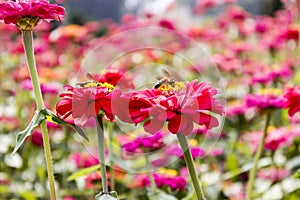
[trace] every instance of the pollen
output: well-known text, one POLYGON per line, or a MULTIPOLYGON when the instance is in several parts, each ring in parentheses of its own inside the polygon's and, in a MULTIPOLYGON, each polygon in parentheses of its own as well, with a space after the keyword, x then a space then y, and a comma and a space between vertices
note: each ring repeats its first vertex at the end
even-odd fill
POLYGON ((103 87, 107 89, 108 91, 108 93, 110 93, 114 90, 114 86, 113 85, 106 82, 103 83, 94 81, 90 81, 90 82, 83 83, 82 86, 82 87, 89 88, 96 88, 103 87))
POLYGON ((172 83, 166 82, 167 83, 162 83, 157 89, 161 91, 165 95, 172 95, 178 93, 183 90, 185 89, 185 87, 184 82, 176 82, 172 83))
POLYGON ((102 83, 99 82, 98 84, 100 85, 97 87, 103 87, 107 88, 109 92, 112 92, 113 91, 115 87, 113 85, 106 82, 102 83))

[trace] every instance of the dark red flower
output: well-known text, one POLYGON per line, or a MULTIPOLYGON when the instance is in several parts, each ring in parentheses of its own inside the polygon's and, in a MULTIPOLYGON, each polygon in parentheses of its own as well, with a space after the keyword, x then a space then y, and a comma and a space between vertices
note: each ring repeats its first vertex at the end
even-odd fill
MULTIPOLYGON (((76 125, 84 126, 89 118, 97 116, 102 110, 108 119, 112 121, 114 118, 111 108, 111 99, 113 87, 112 85, 106 83, 102 84, 100 83, 96 83, 101 85, 94 87, 83 87, 75 88, 71 86, 67 85, 64 88, 70 92, 61 94, 60 93, 61 101, 60 99, 56 106, 57 115, 63 119, 65 119, 72 115, 76 125)), ((93 85, 93 82, 89 84, 93 85)))
POLYGON ((295 113, 300 111, 300 86, 296 87, 290 88, 285 91, 285 96, 284 94, 285 100, 285 102, 283 106, 284 108, 288 108, 288 114, 291 116, 293 116, 295 113))
POLYGON ((204 82, 198 83, 196 79, 190 83, 177 82, 172 85, 166 85, 163 87, 156 88, 149 90, 145 90, 124 94, 116 95, 113 99, 113 109, 117 116, 124 122, 137 124, 144 121, 144 130, 154 134, 162 128, 165 122, 168 122, 168 127, 169 131, 175 134, 180 132, 185 135, 191 134, 194 128, 194 123, 201 125, 204 125, 209 128, 215 127, 219 125, 218 119, 210 113, 223 114, 223 108, 214 96, 218 93, 216 89, 213 88, 208 84, 204 82))

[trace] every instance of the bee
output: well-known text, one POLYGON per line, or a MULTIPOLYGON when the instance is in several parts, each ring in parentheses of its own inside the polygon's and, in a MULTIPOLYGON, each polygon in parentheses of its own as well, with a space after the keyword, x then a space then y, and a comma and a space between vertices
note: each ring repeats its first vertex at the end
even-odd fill
POLYGON ((75 84, 81 87, 99 87, 100 85, 100 83, 95 81, 90 73, 87 73, 86 75, 89 80, 90 78, 90 81, 83 82, 75 84))
POLYGON ((162 87, 171 86, 171 87, 175 86, 176 82, 176 81, 170 74, 167 70, 163 69, 162 70, 162 71, 165 76, 166 77, 158 77, 158 81, 159 80, 155 85, 154 88, 158 89, 162 87))

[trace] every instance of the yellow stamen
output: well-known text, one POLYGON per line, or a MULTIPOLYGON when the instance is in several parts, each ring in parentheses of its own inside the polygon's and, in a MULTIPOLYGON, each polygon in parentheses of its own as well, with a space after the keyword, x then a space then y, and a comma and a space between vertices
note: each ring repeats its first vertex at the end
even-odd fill
POLYGON ((269 88, 267 89, 261 89, 257 92, 259 93, 257 94, 266 95, 278 96, 282 94, 282 90, 281 90, 277 88, 269 88))
POLYGON ((170 169, 163 168, 159 169, 158 173, 159 171, 159 173, 174 177, 178 175, 178 172, 176 170, 170 169))
POLYGON ((162 91, 163 94, 168 95, 172 94, 177 93, 185 89, 185 86, 183 82, 177 82, 171 83, 165 82, 167 83, 164 83, 157 88, 158 90, 162 91))

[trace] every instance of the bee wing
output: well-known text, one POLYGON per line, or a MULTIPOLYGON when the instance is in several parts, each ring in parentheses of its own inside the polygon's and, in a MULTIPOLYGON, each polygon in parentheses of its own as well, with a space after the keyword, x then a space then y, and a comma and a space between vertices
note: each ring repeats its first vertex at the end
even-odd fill
POLYGON ((167 78, 171 78, 171 74, 165 69, 162 69, 162 71, 163 75, 167 77, 167 78))
POLYGON ((159 81, 163 79, 165 77, 159 76, 154 77, 159 81))
POLYGON ((93 80, 93 77, 90 73, 86 73, 86 77, 89 79, 93 80))

